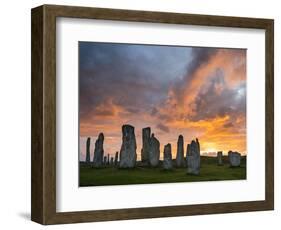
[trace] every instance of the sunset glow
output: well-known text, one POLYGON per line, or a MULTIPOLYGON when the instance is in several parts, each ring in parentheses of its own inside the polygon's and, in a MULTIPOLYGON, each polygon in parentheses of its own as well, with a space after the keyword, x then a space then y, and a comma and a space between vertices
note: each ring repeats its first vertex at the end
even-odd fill
POLYGON ((165 143, 171 143, 173 157, 175 157, 178 137, 181 133, 184 137, 184 148, 193 139, 198 138, 200 142, 201 154, 212 152, 223 151, 225 155, 230 150, 238 151, 242 154, 247 154, 246 145, 246 49, 238 49, 210 48, 169 46, 141 45, 79 42, 79 86, 80 144, 80 159, 85 160, 86 141, 87 137, 91 137, 91 161, 93 157, 94 143, 99 133, 103 132, 105 137, 104 144, 105 154, 114 155, 116 151, 120 151, 122 135, 121 128, 124 123, 134 125, 137 142, 137 152, 139 160, 142 143, 142 128, 149 127, 160 142, 161 159, 165 143))

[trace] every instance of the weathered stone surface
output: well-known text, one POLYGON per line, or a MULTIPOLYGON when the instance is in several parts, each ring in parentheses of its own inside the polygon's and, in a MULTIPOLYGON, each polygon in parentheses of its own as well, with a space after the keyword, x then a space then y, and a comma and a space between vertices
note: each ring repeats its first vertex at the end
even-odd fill
POLYGON ((103 163, 105 166, 107 163, 107 158, 108 157, 104 156, 103 163))
POLYGON ((96 139, 95 145, 94 156, 93 163, 94 167, 101 167, 103 163, 104 150, 103 147, 104 137, 103 133, 100 133, 97 140, 96 139))
POLYGON ((170 143, 164 146, 164 152, 163 167, 164 169, 169 170, 173 168, 172 159, 171 145, 170 143))
POLYGON ((118 154, 119 156, 118 152, 118 150, 115 154, 115 156, 114 163, 116 167, 118 164, 118 154))
POLYGON ((228 156, 229 162, 231 167, 239 167, 241 162, 241 154, 237 152, 228 151, 230 152, 228 152, 228 156))
POLYGON ((107 165, 111 164, 110 163, 110 156, 111 155, 107 154, 107 165))
POLYGON ((122 168, 131 168, 135 167, 136 161, 136 156, 137 158, 136 152, 136 148, 137 148, 135 135, 134 131, 134 127, 130 125, 123 125, 122 128, 122 144, 120 152, 120 160, 119 167, 122 168))
POLYGON ((114 157, 111 157, 110 160, 110 165, 113 166, 114 164, 114 157))
POLYGON ((222 166, 223 164, 223 152, 222 151, 218 151, 217 154, 217 162, 219 166, 222 166))
POLYGON ((187 172, 190 174, 198 175, 200 172, 200 145, 198 139, 195 140, 197 141, 192 140, 192 141, 187 147, 187 155, 186 153, 187 159, 186 158, 187 163, 187 172))
POLYGON ((160 143, 156 137, 155 137, 153 133, 150 139, 149 156, 149 165, 153 167, 157 167, 159 163, 160 151, 160 143))
POLYGON ((90 143, 91 139, 92 138, 88 137, 86 143, 86 160, 85 158, 86 163, 90 163, 90 143))
POLYGON ((179 135, 177 145, 177 149, 176 162, 176 166, 179 167, 184 167, 185 164, 184 159, 184 140, 182 135, 179 135))
POLYGON ((149 127, 147 127, 142 129, 142 144, 141 155, 141 159, 142 163, 147 164, 149 163, 149 156, 150 148, 151 128, 149 127))

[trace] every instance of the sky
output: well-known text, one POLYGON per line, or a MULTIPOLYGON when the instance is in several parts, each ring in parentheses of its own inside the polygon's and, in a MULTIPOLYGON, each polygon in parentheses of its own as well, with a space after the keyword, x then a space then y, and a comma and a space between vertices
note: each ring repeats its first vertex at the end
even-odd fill
POLYGON ((137 143, 137 152, 139 160, 142 143, 142 128, 151 127, 152 132, 160 142, 160 154, 162 159, 164 145, 171 142, 173 158, 175 157, 178 135, 184 135, 184 152, 187 144, 193 139, 198 138, 201 146, 201 153, 223 151, 225 155, 230 150, 239 152, 247 155, 246 144, 246 49, 241 49, 148 45, 84 42, 79 42, 79 96, 80 142, 80 160, 85 160, 86 144, 86 138, 91 136, 91 160, 93 157, 94 145, 99 133, 103 132, 105 137, 104 144, 105 154, 114 155, 116 151, 120 151, 122 139, 121 128, 123 124, 129 124, 134 126, 137 143))

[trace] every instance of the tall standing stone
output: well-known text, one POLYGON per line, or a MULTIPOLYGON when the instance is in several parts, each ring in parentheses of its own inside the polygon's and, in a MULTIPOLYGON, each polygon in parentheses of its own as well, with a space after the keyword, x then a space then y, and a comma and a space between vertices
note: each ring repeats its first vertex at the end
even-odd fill
POLYGON ((130 125, 123 125, 122 128, 122 144, 120 152, 120 160, 119 167, 122 168, 134 168, 136 163, 136 156, 137 158, 136 152, 136 148, 137 148, 135 135, 134 131, 134 127, 130 125))
POLYGON ((228 152, 228 156, 229 162, 231 167, 239 167, 241 162, 241 154, 237 152, 228 151, 230 152, 228 152))
POLYGON ((150 139, 149 157, 149 165, 153 167, 157 167, 159 163, 160 153, 160 143, 156 137, 155 137, 153 133, 150 139))
POLYGON ((104 137, 103 133, 100 133, 97 140, 96 139, 95 145, 94 156, 93 163, 94 167, 101 167, 103 163, 104 150, 103 147, 104 137))
POLYGON ((107 157, 105 156, 104 155, 103 164, 106 165, 107 161, 107 157))
POLYGON ((217 162, 219 166, 222 166, 223 164, 223 152, 222 151, 218 151, 217 154, 217 162))
POLYGON ((170 143, 164 146, 164 152, 163 167, 164 169, 169 170, 173 168, 172 159, 171 145, 170 143))
POLYGON ((115 154, 114 165, 117 166, 118 162, 118 150, 115 154))
POLYGON ((176 166, 179 167, 183 167, 185 165, 184 162, 184 140, 182 135, 179 135, 177 145, 177 149, 176 162, 176 166))
POLYGON ((86 143, 86 161, 85 159, 86 163, 88 163, 89 165, 90 161, 90 142, 91 138, 89 137, 88 136, 86 143))
POLYGON ((150 146, 150 142, 151 128, 149 127, 147 127, 142 129, 142 144, 141 155, 141 159, 142 163, 147 164, 149 163, 149 158, 150 146))
POLYGON ((200 172, 200 145, 198 139, 195 140, 197 141, 192 140, 192 142, 187 147, 187 155, 186 153, 187 159, 187 172, 190 174, 198 175, 200 172))

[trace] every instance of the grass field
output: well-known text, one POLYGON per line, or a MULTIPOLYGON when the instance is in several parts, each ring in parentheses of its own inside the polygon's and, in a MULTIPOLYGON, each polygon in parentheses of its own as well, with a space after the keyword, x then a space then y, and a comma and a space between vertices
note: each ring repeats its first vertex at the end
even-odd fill
POLYGON ((227 180, 237 180, 246 179, 246 160, 243 156, 241 163, 241 167, 235 168, 230 168, 226 158, 224 158, 224 162, 225 162, 223 166, 217 166, 216 158, 210 157, 201 157, 201 166, 200 175, 187 175, 187 168, 175 168, 170 171, 165 171, 160 167, 156 168, 142 167, 137 167, 133 169, 119 169, 115 167, 109 166, 97 169, 87 165, 80 163, 80 186, 90 186, 113 185, 142 184, 160 183, 183 182, 208 181, 227 180))

